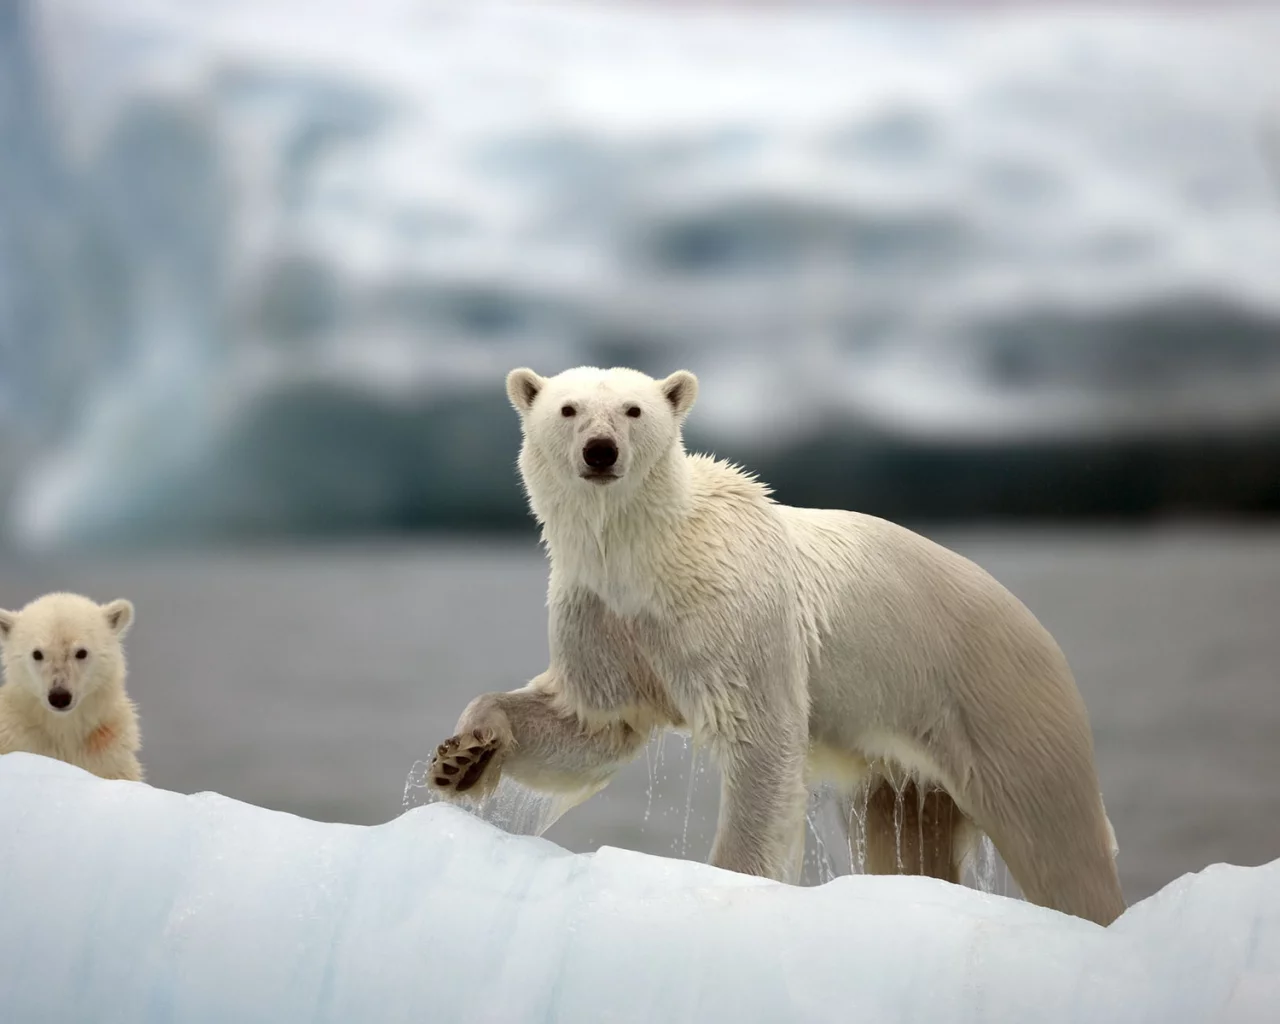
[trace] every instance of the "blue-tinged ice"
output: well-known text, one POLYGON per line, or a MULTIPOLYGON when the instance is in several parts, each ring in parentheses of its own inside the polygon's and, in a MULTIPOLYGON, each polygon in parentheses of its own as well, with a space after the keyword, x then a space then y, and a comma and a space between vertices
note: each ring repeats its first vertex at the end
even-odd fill
POLYGON ((59 762, 17 753, 0 758, 0 1014, 5 1021, 113 1022, 272 1022, 559 1022, 1035 1021, 1041 1024, 1140 1021, 1252 1024, 1271 1018, 1280 996, 1280 861, 1256 869, 1218 865, 1180 879, 1133 908, 1108 929, 1021 902, 927 879, 847 876, 816 888, 789 887, 686 862, 605 848, 590 855, 572 855, 543 839, 510 835, 449 805, 422 806, 378 828, 317 823, 210 794, 184 796, 138 784, 105 782, 59 762))

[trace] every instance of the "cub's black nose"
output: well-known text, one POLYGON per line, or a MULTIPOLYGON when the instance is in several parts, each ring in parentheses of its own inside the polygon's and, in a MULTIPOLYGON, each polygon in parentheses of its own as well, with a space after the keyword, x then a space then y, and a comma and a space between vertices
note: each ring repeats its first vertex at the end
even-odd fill
POLYGON ((588 441, 583 450, 583 457, 586 464, 593 469, 602 470, 611 467, 618 461, 618 450, 615 443, 609 439, 597 438, 588 441))
POLYGON ((48 701, 51 706, 56 709, 63 710, 70 706, 72 699, 72 695, 67 689, 60 687, 55 687, 49 692, 48 701))

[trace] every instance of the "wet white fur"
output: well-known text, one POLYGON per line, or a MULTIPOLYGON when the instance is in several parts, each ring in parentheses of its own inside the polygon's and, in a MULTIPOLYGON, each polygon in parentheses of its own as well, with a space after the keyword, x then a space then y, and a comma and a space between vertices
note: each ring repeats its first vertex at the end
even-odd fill
POLYGON ((631 370, 582 367, 546 379, 525 368, 510 373, 507 391, 522 420, 521 475, 550 557, 551 665, 522 690, 480 697, 464 712, 457 729, 490 728, 503 743, 480 788, 491 789, 502 770, 541 788, 592 792, 637 751, 654 728, 686 728, 715 752, 724 778, 713 864, 776 878, 792 877, 802 847, 806 786, 819 773, 856 785, 872 759, 887 758, 944 787, 974 825, 991 836, 1028 899, 1106 924, 1124 909, 1111 850, 1112 834, 1100 799, 1087 714, 1060 648, 1024 605, 976 564, 900 526, 854 512, 792 508, 773 502, 766 487, 733 465, 684 451, 680 429, 697 396, 697 379, 683 371, 660 381, 631 370), (583 445, 598 436, 618 445, 617 481, 584 479, 583 445))

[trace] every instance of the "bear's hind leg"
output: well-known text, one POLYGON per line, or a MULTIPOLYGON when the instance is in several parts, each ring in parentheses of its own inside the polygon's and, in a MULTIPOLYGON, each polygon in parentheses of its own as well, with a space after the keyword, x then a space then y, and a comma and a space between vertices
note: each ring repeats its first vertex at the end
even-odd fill
POLYGON ((1110 846, 1109 832, 1100 813, 1096 815, 1081 809, 1072 812, 1059 807, 1059 827, 1046 828, 1042 820, 1036 820, 1029 828, 1026 822, 1007 819, 985 828, 1026 897, 1032 902, 1105 925, 1109 924, 1122 914, 1126 908, 1110 846))
POLYGON ((901 786, 880 775, 876 775, 866 782, 870 787, 863 824, 865 831, 865 872, 869 874, 894 874, 923 875, 958 883, 960 879, 959 865, 961 851, 957 844, 957 834, 964 822, 964 817, 947 791, 908 778, 901 786))
POLYGON ((961 803, 975 823, 991 839, 1028 901, 1107 926, 1126 910, 1112 851, 1113 835, 1103 807, 1092 766, 1082 762, 1072 774, 1060 762, 1058 772, 1003 772, 978 765, 961 803))

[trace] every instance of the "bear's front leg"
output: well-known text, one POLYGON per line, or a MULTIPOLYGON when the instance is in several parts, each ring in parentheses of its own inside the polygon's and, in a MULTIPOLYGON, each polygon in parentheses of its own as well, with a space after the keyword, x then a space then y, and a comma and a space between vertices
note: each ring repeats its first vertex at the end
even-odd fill
POLYGON ((755 727, 745 736, 719 745, 722 786, 718 824, 710 860, 714 866, 782 881, 795 882, 802 863, 807 792, 805 770, 807 751, 807 724, 799 714, 783 715, 771 722, 751 723, 755 727))
POLYGON ((473 793, 481 797, 496 788, 501 774, 504 757, 514 744, 514 734, 508 717, 501 706, 501 694, 488 694, 473 700, 464 711, 455 727, 456 733, 438 746, 432 760, 428 775, 429 785, 449 795, 473 793))
POLYGON ((455 735, 438 746, 428 774, 429 785, 447 795, 462 794, 479 798, 493 791, 504 772, 534 789, 552 792, 574 792, 602 788, 619 768, 637 754, 648 738, 649 731, 619 719, 590 726, 563 706, 551 677, 545 673, 523 688, 511 692, 487 694, 475 699, 464 711, 456 727, 455 735))

